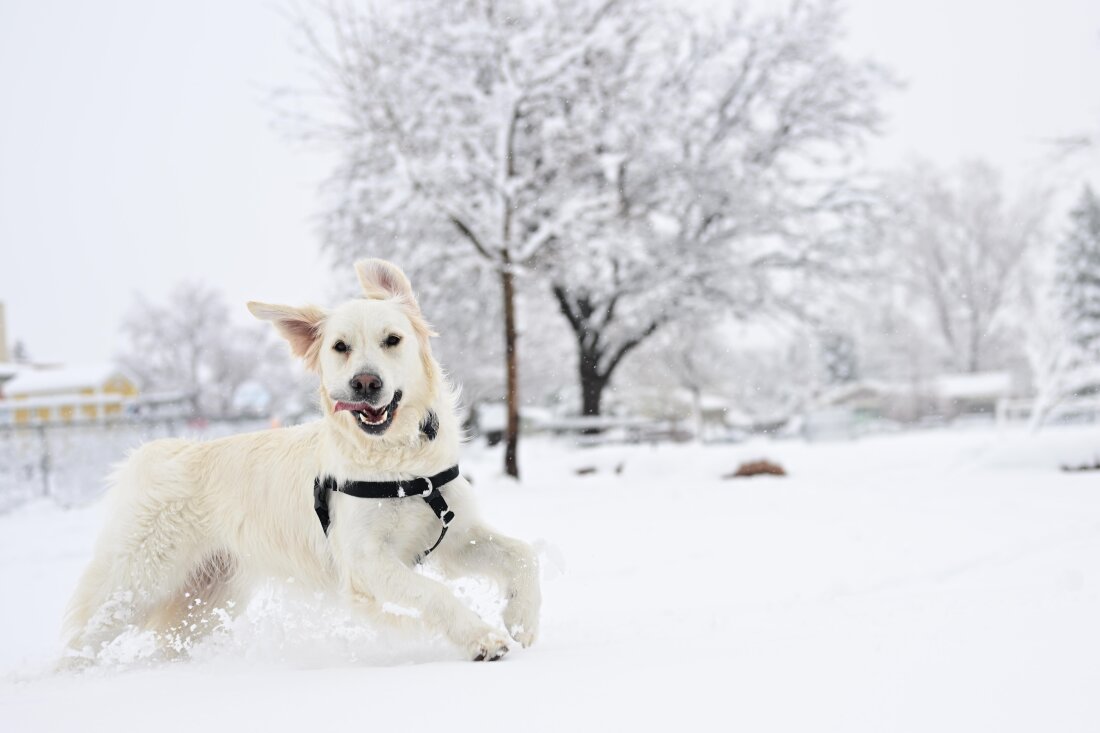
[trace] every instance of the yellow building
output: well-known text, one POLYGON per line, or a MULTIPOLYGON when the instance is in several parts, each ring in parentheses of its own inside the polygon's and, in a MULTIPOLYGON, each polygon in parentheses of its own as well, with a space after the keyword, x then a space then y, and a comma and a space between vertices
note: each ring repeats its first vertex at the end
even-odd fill
POLYGON ((138 390, 133 380, 113 365, 81 365, 76 366, 49 368, 22 368, 11 378, 0 384, 0 424, 34 425, 96 421, 121 417, 136 398, 138 390))

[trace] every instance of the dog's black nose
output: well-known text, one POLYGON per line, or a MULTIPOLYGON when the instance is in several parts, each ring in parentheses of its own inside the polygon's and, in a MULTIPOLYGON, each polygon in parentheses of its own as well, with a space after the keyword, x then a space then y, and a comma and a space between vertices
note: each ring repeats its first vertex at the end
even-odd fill
POLYGON ((376 396, 381 390, 383 386, 383 382, 378 375, 370 373, 359 373, 350 380, 350 386, 352 390, 357 396, 370 397, 376 396))

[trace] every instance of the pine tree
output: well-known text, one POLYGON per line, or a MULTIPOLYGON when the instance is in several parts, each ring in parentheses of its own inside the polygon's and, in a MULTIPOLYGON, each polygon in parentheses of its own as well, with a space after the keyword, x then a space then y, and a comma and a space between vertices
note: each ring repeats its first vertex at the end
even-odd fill
POLYGON ((1069 230, 1059 246, 1056 263, 1055 284, 1059 305, 1059 311, 1067 341, 1070 372, 1083 372, 1082 376, 1095 372, 1100 365, 1100 201, 1092 190, 1086 186, 1076 206, 1071 210, 1069 230))

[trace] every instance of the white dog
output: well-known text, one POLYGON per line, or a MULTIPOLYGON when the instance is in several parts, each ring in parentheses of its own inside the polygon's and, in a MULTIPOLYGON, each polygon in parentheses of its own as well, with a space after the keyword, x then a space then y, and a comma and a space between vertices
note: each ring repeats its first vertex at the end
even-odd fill
POLYGON ((463 605, 445 586, 413 569, 429 550, 431 563, 445 575, 483 575, 497 581, 508 600, 502 616, 510 636, 525 647, 537 636, 540 595, 536 557, 529 546, 488 529, 476 516, 467 481, 459 476, 440 488, 412 480, 435 476, 457 465, 460 434, 455 411, 455 394, 431 353, 431 335, 405 274, 387 261, 368 260, 355 264, 365 297, 331 309, 248 303, 255 317, 273 322, 297 356, 320 375, 323 418, 313 423, 202 442, 175 439, 154 441, 137 450, 113 475, 108 521, 68 610, 69 646, 77 656, 93 657, 101 645, 128 628, 153 629, 166 641, 195 626, 202 609, 241 607, 258 581, 291 577, 308 588, 336 590, 374 618, 414 618, 430 630, 440 632, 476 660, 497 660, 508 651, 508 638, 463 605), (383 482, 433 492, 432 498, 361 498, 349 482, 383 482))

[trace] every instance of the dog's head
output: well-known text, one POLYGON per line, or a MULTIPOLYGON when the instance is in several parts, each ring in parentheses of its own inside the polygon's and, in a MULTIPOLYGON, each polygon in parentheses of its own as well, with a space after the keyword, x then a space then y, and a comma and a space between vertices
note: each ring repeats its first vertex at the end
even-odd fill
POLYGON ((299 358, 320 375, 323 410, 343 428, 367 435, 402 434, 417 430, 434 399, 440 372, 431 352, 430 337, 435 335, 423 317, 405 273, 391 263, 376 259, 359 261, 355 266, 365 297, 328 310, 313 306, 297 307, 251 302, 247 306, 255 317, 272 322, 299 358))

